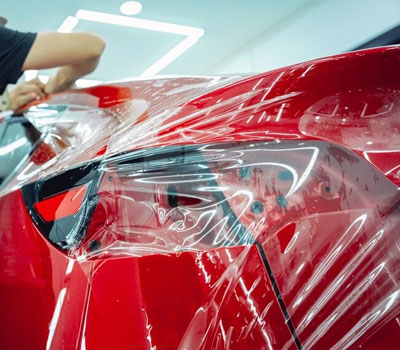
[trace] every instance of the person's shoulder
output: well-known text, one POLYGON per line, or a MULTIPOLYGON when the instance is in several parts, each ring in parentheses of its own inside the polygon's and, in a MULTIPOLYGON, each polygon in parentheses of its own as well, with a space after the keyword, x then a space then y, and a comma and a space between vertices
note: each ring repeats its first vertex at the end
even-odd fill
POLYGON ((12 30, 12 29, 2 26, 4 27, 0 27, 0 36, 3 37, 8 37, 13 36, 17 33, 19 32, 15 30, 12 30))
POLYGON ((9 27, 0 26, 0 36, 9 38, 10 37, 20 37, 28 35, 36 35, 36 33, 27 32, 23 32, 16 30, 8 28, 9 27))
POLYGON ((5 27, 0 27, 0 47, 4 48, 9 46, 15 44, 19 45, 25 42, 32 43, 35 37, 36 37, 36 33, 24 32, 22 32, 5 27))

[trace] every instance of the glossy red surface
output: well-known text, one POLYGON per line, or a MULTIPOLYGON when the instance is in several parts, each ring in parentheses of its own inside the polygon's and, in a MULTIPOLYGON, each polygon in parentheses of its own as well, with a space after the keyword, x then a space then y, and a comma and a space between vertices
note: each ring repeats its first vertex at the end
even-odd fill
POLYGON ((35 203, 34 206, 38 213, 44 220, 48 222, 60 219, 77 213, 81 206, 84 200, 87 189, 85 185, 69 190, 48 198, 40 202, 35 203))
POLYGON ((55 95, 44 101, 47 105, 32 106, 26 115, 46 136, 43 142, 0 191, 0 346, 5 349, 229 349, 335 349, 394 350, 399 348, 400 324, 400 231, 400 147, 400 47, 388 47, 325 58, 250 77, 184 78, 126 82, 55 95), (39 185, 63 171, 96 160, 102 173, 95 196, 90 185, 79 196, 50 187, 35 207, 29 208, 22 195, 28 183, 39 185), (77 218, 88 202, 96 206, 90 214, 86 235, 78 245, 63 251, 47 239, 34 220, 34 209, 52 226, 52 219, 77 218), (149 159, 172 146, 179 146, 180 156, 149 159), (48 116, 43 113, 61 105, 68 105, 68 111, 48 116), (248 228, 246 239, 239 235, 238 221, 248 228), (149 152, 132 161, 135 149, 149 152), (171 201, 171 184, 177 193, 176 204, 171 201), (234 225, 227 224, 229 215, 236 218, 234 225))

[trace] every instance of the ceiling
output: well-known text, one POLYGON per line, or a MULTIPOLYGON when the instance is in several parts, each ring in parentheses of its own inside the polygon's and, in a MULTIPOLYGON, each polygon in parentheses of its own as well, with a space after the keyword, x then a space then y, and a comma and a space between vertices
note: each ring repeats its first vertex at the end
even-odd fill
MULTIPOLYGON (((201 75, 254 72, 263 71, 306 60, 349 50, 400 23, 400 0, 394 0, 304 0, 249 0, 245 1, 233 0, 171 0, 167 1, 155 0, 141 0, 143 8, 139 14, 129 17, 171 23, 204 29, 204 35, 192 46, 172 60, 159 74, 168 75, 201 75)), ((80 19, 74 30, 94 31, 103 37, 108 44, 100 66, 89 78, 99 80, 114 80, 138 76, 184 40, 185 35, 157 31, 80 19)), ((78 10, 87 10, 123 16, 120 11, 120 5, 125 1, 111 0, 71 0, 67 1, 45 0, 20 0, 17 7, 15 0, 2 0, 0 14, 8 18, 10 28, 26 31, 46 31, 57 30, 68 16, 76 16, 78 10)))

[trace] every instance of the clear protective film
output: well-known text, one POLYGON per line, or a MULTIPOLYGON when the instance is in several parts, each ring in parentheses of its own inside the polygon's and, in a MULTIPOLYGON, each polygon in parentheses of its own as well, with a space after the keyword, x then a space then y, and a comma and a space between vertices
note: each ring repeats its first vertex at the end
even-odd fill
POLYGON ((1 238, 0 293, 4 314, 0 319, 6 325, 0 333, 0 341, 10 348, 27 348, 27 339, 13 337, 16 331, 25 331, 31 348, 70 349, 223 350, 227 349, 322 350, 394 350, 400 348, 400 171, 399 128, 400 52, 398 46, 326 58, 251 77, 169 78, 118 83, 55 95, 16 116, 5 115, 2 121, 4 128, 0 156, 8 156, 0 191, 1 238), (10 133, 15 124, 20 129, 10 133))

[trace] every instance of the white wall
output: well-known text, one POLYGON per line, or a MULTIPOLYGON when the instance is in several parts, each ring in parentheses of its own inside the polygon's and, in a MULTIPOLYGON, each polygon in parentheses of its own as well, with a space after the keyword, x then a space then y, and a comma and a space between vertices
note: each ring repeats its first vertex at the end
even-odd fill
POLYGON ((341 53, 353 48, 370 39, 400 24, 400 0, 325 0, 314 6, 283 24, 279 28, 275 27, 268 29, 253 39, 249 38, 248 44, 232 53, 212 68, 214 74, 257 72, 267 71, 276 68, 320 57, 341 53))

